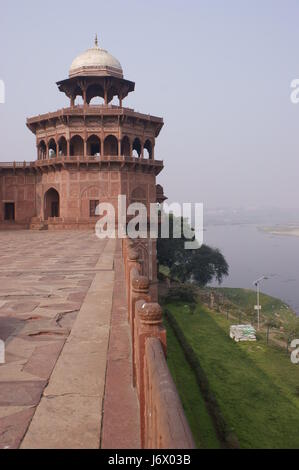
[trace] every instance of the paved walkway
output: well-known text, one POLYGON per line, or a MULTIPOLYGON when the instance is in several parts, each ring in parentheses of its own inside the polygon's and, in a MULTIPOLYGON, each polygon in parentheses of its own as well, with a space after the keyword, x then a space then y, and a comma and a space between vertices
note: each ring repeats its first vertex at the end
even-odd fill
POLYGON ((123 283, 119 241, 99 241, 92 232, 0 232, 0 338, 6 342, 6 363, 0 366, 0 448, 77 448, 94 449, 102 447, 117 448, 130 446, 134 448, 139 446, 138 406, 136 396, 131 384, 130 338, 127 324, 124 292, 120 288, 123 283), (113 430, 110 419, 103 420, 103 412, 112 416, 112 408, 121 393, 126 398, 124 419, 118 416, 119 425, 113 430), (111 373, 120 360, 125 373, 111 380, 111 373), (121 358, 116 355, 121 353, 116 342, 122 346, 121 358))

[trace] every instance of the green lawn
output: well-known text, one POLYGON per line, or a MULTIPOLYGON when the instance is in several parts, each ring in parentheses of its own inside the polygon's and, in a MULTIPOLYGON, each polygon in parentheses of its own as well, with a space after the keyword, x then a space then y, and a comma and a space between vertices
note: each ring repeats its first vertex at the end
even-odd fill
POLYGON ((193 372, 185 358, 184 354, 169 324, 165 320, 165 324, 168 334, 168 364, 174 380, 182 400, 183 406, 192 431, 197 448, 206 449, 214 449, 221 448, 210 416, 206 408, 205 403, 193 372))
MULTIPOLYGON (((255 343, 235 343, 229 337, 230 322, 221 314, 213 313, 199 304, 194 315, 187 312, 183 305, 170 305, 166 307, 172 312, 197 356, 209 382, 223 416, 238 438, 242 448, 299 448, 299 435, 297 431, 299 419, 299 397, 295 390, 299 385, 299 367, 292 364, 289 357, 282 349, 266 345, 263 339, 255 343)), ((210 431, 204 409, 202 397, 196 390, 197 385, 186 364, 177 340, 170 331, 169 338, 169 364, 183 401, 187 416, 199 446, 208 447, 215 437, 210 431), (208 437, 206 443, 203 436, 205 429, 208 437)))
MULTIPOLYGON (((216 288, 215 291, 222 294, 227 299, 238 309, 240 309, 249 315, 253 314, 253 309, 256 304, 257 298, 256 292, 252 290, 236 288, 216 288)), ((265 294, 261 293, 260 296, 260 302, 262 306, 262 316, 266 318, 275 314, 283 322, 288 320, 293 317, 294 313, 291 308, 279 299, 269 296, 265 294)))

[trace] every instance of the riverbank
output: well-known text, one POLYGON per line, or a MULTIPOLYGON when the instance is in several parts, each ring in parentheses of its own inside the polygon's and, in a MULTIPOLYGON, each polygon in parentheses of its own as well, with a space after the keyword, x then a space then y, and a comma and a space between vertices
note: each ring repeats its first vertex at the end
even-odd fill
MULTIPOLYGON (((199 301, 195 308, 186 308, 186 302, 168 302, 164 305, 179 327, 193 355, 193 365, 195 355, 208 388, 201 389, 199 383, 194 378, 197 372, 188 361, 188 354, 177 336, 174 341, 175 332, 170 324, 166 322, 171 346, 168 359, 172 373, 180 394, 196 441, 201 448, 218 447, 217 435, 221 432, 215 417, 211 416, 215 430, 211 427, 211 420, 208 419, 202 403, 204 397, 207 411, 209 407, 209 398, 206 393, 211 395, 227 427, 235 434, 241 448, 299 448, 299 436, 289 431, 295 428, 299 418, 299 394, 298 390, 299 368, 291 363, 290 356, 286 351, 272 342, 267 344, 265 333, 259 333, 257 343, 236 343, 229 338, 229 327, 236 319, 232 316, 227 319, 224 312, 212 310, 199 301), (200 416, 204 416, 199 426, 200 416), (207 436, 206 443, 202 436, 207 436)), ((236 298, 240 299, 243 307, 246 293, 232 292, 227 294, 237 294, 236 298)), ((275 305, 284 308, 284 303, 275 298, 275 305)), ((282 320, 286 321, 291 312, 284 316, 283 309, 280 313, 282 320)), ((269 312, 272 298, 267 302, 269 312)))

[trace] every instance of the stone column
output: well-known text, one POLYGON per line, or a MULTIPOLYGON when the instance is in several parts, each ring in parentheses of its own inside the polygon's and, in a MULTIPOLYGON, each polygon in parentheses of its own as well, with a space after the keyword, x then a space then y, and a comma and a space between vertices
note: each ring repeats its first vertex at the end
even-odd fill
POLYGON ((133 153, 133 143, 130 139, 130 156, 132 159, 133 153))
POLYGON ((69 160, 70 156, 70 141, 71 140, 67 139, 67 157, 69 160))
POLYGON ((146 372, 146 342, 148 338, 158 338, 161 342, 166 355, 166 331, 163 325, 162 316, 162 310, 159 304, 155 303, 146 303, 143 301, 139 301, 136 306, 136 336, 135 340, 136 356, 136 369, 137 389, 140 405, 140 418, 141 432, 142 448, 144 448, 145 440, 145 434, 147 410, 146 396, 146 392, 145 388, 146 384, 145 380, 146 372))
POLYGON ((87 104, 86 89, 84 86, 83 91, 83 96, 84 108, 87 104))
MULTIPOLYGON (((137 273, 140 273, 141 267, 138 261, 139 255, 137 251, 130 247, 128 250, 127 266, 126 269, 127 276, 126 283, 127 281, 128 305, 128 315, 130 315, 131 297, 131 291, 132 273, 134 269, 135 269, 137 273)), ((129 320, 130 322, 130 318, 129 316, 129 320)))
POLYGON ((133 375, 133 385, 135 388, 137 383, 136 376, 136 362, 135 345, 135 341, 136 319, 135 321, 136 313, 136 306, 139 301, 148 302, 152 301, 149 295, 149 280, 147 277, 141 276, 139 274, 132 278, 131 284, 132 292, 131 296, 130 313, 129 317, 130 321, 131 328, 132 342, 132 353, 133 375))

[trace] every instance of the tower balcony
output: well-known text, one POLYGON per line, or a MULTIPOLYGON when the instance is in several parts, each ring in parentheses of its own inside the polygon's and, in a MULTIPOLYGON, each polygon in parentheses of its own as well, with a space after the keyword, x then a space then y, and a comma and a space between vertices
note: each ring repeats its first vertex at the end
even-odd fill
POLYGON ((69 156, 71 157, 59 156, 45 160, 38 160, 34 163, 37 168, 48 167, 65 167, 74 166, 81 167, 79 166, 109 168, 113 167, 137 169, 148 172, 153 172, 157 175, 164 169, 164 162, 159 160, 154 160, 131 157, 119 156, 110 156, 96 157, 79 155, 81 156, 69 156))

